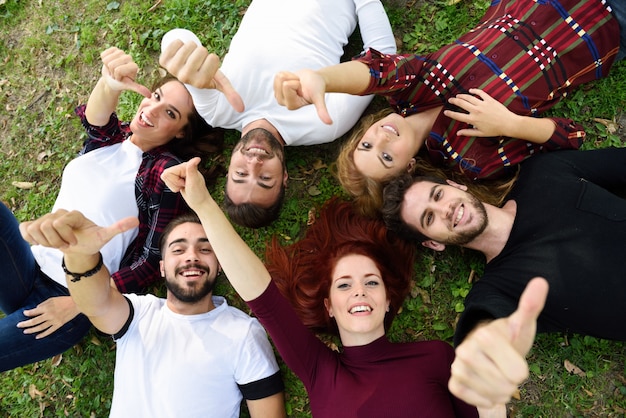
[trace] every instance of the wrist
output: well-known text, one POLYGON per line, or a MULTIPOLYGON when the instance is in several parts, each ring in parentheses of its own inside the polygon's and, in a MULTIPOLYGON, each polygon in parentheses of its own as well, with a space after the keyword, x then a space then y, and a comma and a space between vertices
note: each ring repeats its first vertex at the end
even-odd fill
POLYGON ((70 281, 75 282, 79 281, 83 278, 93 276, 101 270, 103 266, 103 259, 101 252, 91 255, 78 255, 64 254, 62 261, 62 267, 67 277, 71 277, 70 281))

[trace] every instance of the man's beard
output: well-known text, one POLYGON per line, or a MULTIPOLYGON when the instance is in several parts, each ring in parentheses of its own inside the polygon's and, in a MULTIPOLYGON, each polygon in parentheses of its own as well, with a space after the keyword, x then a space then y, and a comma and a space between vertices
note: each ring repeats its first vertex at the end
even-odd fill
POLYGON ((268 131, 262 128, 254 128, 245 134, 235 146, 235 152, 240 152, 246 156, 245 146, 249 143, 255 140, 257 140, 268 145, 270 149, 268 150, 269 154, 265 155, 261 154, 254 154, 261 159, 269 159, 274 157, 278 157, 284 167, 284 151, 283 146, 277 138, 268 131))
POLYGON ((486 209, 483 203, 473 195, 470 195, 470 202, 465 205, 476 209, 476 215, 483 220, 475 228, 457 233, 444 242, 443 243, 447 245, 455 245, 462 246, 468 244, 485 231, 488 224, 488 219, 486 209))
POLYGON ((166 287, 171 294, 178 300, 185 303, 193 304, 201 300, 210 294, 211 294, 215 285, 215 278, 210 279, 210 270, 208 267, 195 264, 191 264, 179 268, 175 270, 174 277, 178 275, 179 271, 185 269, 194 268, 206 272, 206 278, 204 282, 200 283, 196 283, 196 286, 182 286, 179 282, 169 278, 166 273, 165 281, 166 287))

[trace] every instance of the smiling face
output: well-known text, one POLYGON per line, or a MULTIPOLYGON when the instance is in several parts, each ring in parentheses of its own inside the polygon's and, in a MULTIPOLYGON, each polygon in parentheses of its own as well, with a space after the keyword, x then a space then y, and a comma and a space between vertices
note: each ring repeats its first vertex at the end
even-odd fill
POLYGON ((211 294, 219 267, 217 259, 207 238, 202 225, 197 223, 188 222, 176 226, 169 234, 162 253, 161 273, 165 278, 168 294, 168 298, 172 296, 179 301, 190 304, 198 302, 211 294))
POLYGON ((238 143, 233 151, 228 169, 227 186, 227 194, 234 204, 251 203, 266 208, 272 206, 278 198, 281 187, 285 187, 287 180, 287 174, 284 163, 284 154, 282 146, 274 136, 264 129, 256 128, 245 134, 238 143))
POLYGON ((324 301, 330 316, 335 318, 343 345, 348 346, 356 346, 368 344, 385 334, 384 323, 385 315, 389 308, 389 304, 384 283, 378 268, 372 259, 363 255, 352 254, 343 257, 338 260, 333 271, 330 288, 329 298, 324 301))
POLYGON ((420 233, 441 244, 458 245, 464 245, 470 242, 480 235, 486 228, 488 224, 487 212, 484 205, 477 198, 463 190, 456 183, 446 184, 439 184, 428 181, 422 181, 414 184, 405 193, 401 211, 402 220, 416 228, 420 233))
POLYGON ((362 174, 375 180, 382 181, 387 180, 409 170, 415 162, 414 158, 424 141, 417 136, 414 128, 409 124, 405 118, 395 113, 392 113, 373 124, 365 133, 358 143, 353 155, 355 165, 362 174))
POLYGON ((137 112, 130 125, 132 133, 131 141, 144 151, 148 151, 159 146, 166 144, 176 137, 182 138, 184 134, 184 129, 194 108, 191 96, 183 84, 174 80, 164 84, 153 92, 151 98, 144 98, 140 104, 137 112))

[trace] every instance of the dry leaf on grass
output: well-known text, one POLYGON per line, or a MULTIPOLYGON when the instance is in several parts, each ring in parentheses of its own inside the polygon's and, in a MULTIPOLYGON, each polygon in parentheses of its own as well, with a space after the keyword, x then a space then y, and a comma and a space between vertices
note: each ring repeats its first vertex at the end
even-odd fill
POLYGON ((62 360, 62 354, 58 354, 53 357, 51 361, 52 361, 52 366, 55 367, 59 366, 62 360))
POLYGON ((606 127, 608 132, 612 134, 616 133, 618 129, 618 125, 616 121, 614 120, 610 120, 599 118, 592 119, 596 122, 600 123, 606 127))
POLYGON ((586 373, 580 368, 566 359, 564 362, 564 366, 567 371, 572 374, 574 374, 581 377, 586 377, 586 373))
POLYGON ((33 182, 17 181, 13 181, 11 184, 15 187, 26 190, 28 189, 32 189, 35 185, 35 183, 33 182))
POLYGON ((43 396, 43 393, 37 389, 35 385, 34 384, 30 384, 29 389, 29 397, 30 395, 31 399, 36 399, 34 398, 39 397, 43 396))
POLYGON ((307 221, 307 226, 309 226, 313 225, 316 221, 316 210, 315 208, 311 208, 308 212, 307 221))

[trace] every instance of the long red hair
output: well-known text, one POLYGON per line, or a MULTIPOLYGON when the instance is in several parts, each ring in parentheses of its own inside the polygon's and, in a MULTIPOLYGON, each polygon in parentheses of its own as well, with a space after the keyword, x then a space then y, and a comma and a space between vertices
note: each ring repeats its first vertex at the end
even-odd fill
POLYGON ((318 219, 307 230, 304 237, 295 243, 288 246, 281 246, 275 236, 266 248, 266 265, 276 285, 281 292, 291 303, 302 322, 307 326, 319 332, 325 332, 337 335, 336 323, 329 316, 324 304, 324 299, 328 298, 333 270, 338 260, 347 255, 354 254, 363 255, 371 258, 380 270, 390 304, 390 310, 385 319, 385 326, 387 330, 409 292, 414 260, 414 246, 387 230, 381 220, 365 218, 356 214, 352 205, 334 198, 325 204, 318 219))

